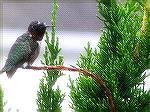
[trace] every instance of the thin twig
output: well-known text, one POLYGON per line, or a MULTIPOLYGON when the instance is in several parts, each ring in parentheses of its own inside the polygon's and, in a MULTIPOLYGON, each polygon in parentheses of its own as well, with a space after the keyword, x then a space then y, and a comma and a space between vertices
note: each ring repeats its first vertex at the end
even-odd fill
POLYGON ((113 98, 111 92, 108 88, 105 83, 102 79, 100 79, 102 78, 97 75, 88 71, 83 69, 77 68, 75 66, 69 65, 72 67, 67 67, 62 65, 58 65, 56 66, 44 66, 40 67, 32 66, 27 67, 26 69, 41 70, 57 70, 70 71, 79 72, 83 74, 84 75, 91 77, 97 82, 104 92, 105 94, 108 99, 109 104, 110 108, 110 112, 115 112, 115 106, 113 100, 113 98))

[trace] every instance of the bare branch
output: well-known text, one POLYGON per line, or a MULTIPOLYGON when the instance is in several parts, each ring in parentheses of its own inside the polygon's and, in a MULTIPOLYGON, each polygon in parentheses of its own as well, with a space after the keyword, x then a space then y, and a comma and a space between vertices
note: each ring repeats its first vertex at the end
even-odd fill
POLYGON ((29 66, 25 69, 41 70, 57 70, 70 71, 79 72, 83 74, 84 75, 88 76, 92 78, 97 82, 104 92, 106 96, 108 99, 109 104, 110 108, 110 112, 115 112, 115 106, 113 100, 113 98, 111 92, 108 88, 105 83, 101 78, 100 76, 99 78, 99 76, 95 74, 90 72, 90 71, 78 68, 74 67, 76 66, 69 65, 72 67, 67 67, 62 65, 59 65, 55 66, 45 66, 39 67, 33 66, 29 66))

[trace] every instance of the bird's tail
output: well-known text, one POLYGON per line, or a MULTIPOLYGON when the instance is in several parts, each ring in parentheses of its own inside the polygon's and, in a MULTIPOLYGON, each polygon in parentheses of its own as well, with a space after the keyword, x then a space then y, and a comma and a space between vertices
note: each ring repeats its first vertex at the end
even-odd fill
POLYGON ((16 71, 18 69, 13 69, 9 71, 6 71, 7 76, 8 78, 12 78, 12 77, 16 71))
POLYGON ((4 72, 6 72, 8 78, 12 78, 12 77, 16 71, 18 69, 14 67, 15 68, 9 68, 3 67, 0 71, 0 75, 4 72))

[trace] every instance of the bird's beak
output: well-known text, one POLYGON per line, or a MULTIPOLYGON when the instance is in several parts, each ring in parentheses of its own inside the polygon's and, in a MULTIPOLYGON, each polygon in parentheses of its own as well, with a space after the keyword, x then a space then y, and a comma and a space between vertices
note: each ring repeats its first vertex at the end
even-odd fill
POLYGON ((53 27, 55 26, 49 25, 44 25, 47 27, 53 27))
POLYGON ((44 21, 44 24, 46 28, 49 27, 56 27, 52 25, 47 25, 44 21))

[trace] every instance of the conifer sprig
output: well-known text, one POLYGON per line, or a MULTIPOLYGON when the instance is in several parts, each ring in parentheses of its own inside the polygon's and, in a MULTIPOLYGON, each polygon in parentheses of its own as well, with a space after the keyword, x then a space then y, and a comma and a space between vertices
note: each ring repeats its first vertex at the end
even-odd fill
MULTIPOLYGON (((150 92, 144 89, 146 74, 142 72, 149 68, 150 60, 149 61, 150 47, 150 26, 148 21, 146 27, 146 31, 143 39, 140 34, 143 18, 143 5, 139 4, 139 3, 132 0, 127 0, 122 3, 117 3, 117 0, 98 0, 98 6, 97 4, 99 14, 97 18, 104 22, 104 27, 102 31, 98 45, 98 49, 94 51, 89 45, 85 49, 86 53, 80 55, 78 62, 78 66, 81 68, 87 68, 91 70, 96 74, 100 75, 110 89, 113 96, 117 112, 147 112, 148 108, 150 108, 150 92)), ((108 112, 109 105, 103 92, 97 85, 97 83, 91 79, 87 77, 80 76, 76 81, 71 81, 71 92, 72 106, 73 110, 77 111, 104 112, 108 112)), ((147 20, 150 21, 150 19, 147 20)))
MULTIPOLYGON (((40 80, 39 89, 37 93, 38 97, 37 99, 38 111, 41 112, 61 112, 61 104, 64 98, 64 94, 62 94, 60 89, 57 86, 57 88, 55 91, 53 88, 54 85, 57 80, 62 74, 62 72, 60 71, 56 71, 52 70, 54 71, 48 71, 44 72, 44 75, 42 79, 40 80)), ((45 49, 45 53, 43 55, 44 59, 41 61, 43 65, 63 65, 63 58, 60 54, 61 48, 59 48, 59 44, 58 37, 56 37, 56 24, 57 16, 58 6, 58 2, 57 0, 53 0, 53 4, 51 16, 51 22, 53 27, 52 28, 51 37, 50 37, 48 32, 46 32, 46 37, 45 42, 46 44, 45 49)))

